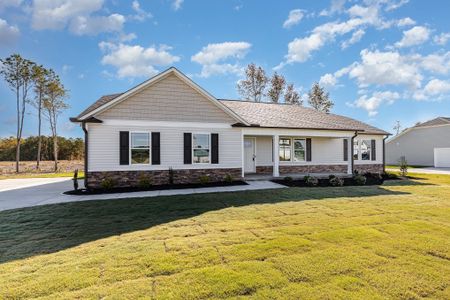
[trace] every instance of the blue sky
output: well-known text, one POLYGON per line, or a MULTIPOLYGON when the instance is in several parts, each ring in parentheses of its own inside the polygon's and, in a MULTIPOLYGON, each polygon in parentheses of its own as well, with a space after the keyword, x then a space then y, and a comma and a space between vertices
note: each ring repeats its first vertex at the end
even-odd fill
MULTIPOLYGON (((249 63, 253 62, 264 67, 270 76, 276 69, 304 95, 316 80, 326 87, 335 105, 333 112, 356 118, 391 132, 396 120, 400 121, 403 127, 438 116, 450 116, 450 21, 448 17, 450 2, 445 0, 421 1, 416 0, 318 1, 243 1, 142 0, 138 1, 76 0, 0 0, 0 57, 16 53, 53 69, 59 74, 70 93, 68 101, 71 108, 60 117, 60 134, 67 136, 81 136, 81 129, 67 121, 102 95, 126 90, 158 72, 174 65, 218 98, 238 98, 236 83, 242 76, 242 70, 249 63)), ((0 81, 0 136, 15 135, 15 102, 13 93, 0 81)), ((26 136, 36 134, 36 111, 29 106, 24 132, 26 136)))

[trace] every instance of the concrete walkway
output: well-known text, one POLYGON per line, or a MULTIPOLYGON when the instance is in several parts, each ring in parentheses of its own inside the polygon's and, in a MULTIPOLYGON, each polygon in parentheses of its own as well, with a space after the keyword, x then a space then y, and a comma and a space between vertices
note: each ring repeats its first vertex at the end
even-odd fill
POLYGON ((254 190, 284 188, 286 187, 269 181, 249 181, 247 185, 243 185, 219 187, 198 188, 194 189, 180 189, 123 193, 82 196, 64 195, 63 192, 73 189, 71 178, 32 178, 30 179, 14 179, 0 180, 0 211, 4 210, 48 204, 95 200, 117 199, 126 198, 149 197, 177 195, 182 195, 202 193, 228 192, 254 190))
MULTIPOLYGON (((450 168, 439 168, 429 167, 426 167, 422 168, 408 168, 408 173, 413 173, 432 174, 439 174, 450 175, 450 168)), ((399 171, 399 169, 397 168, 388 168, 387 171, 399 171)))

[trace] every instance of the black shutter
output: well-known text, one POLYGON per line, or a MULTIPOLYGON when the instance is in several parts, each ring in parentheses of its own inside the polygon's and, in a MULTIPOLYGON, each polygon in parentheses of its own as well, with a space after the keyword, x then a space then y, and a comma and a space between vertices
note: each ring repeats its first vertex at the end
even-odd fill
POLYGON ((216 133, 212 133, 211 136, 211 163, 214 164, 218 164, 219 162, 219 135, 216 133))
POLYGON ((158 132, 152 132, 151 135, 151 151, 152 165, 159 165, 160 163, 160 133, 158 132))
POLYGON ((343 155, 344 161, 348 161, 348 139, 343 139, 343 155))
POLYGON ((376 140, 371 140, 371 160, 374 161, 376 160, 376 140))
POLYGON ((311 161, 312 156, 311 151, 311 138, 307 138, 306 141, 306 161, 311 161))
POLYGON ((184 164, 191 164, 192 162, 192 133, 184 133, 184 164))
POLYGON ((120 131, 120 165, 128 165, 129 163, 129 132, 127 131, 120 131))

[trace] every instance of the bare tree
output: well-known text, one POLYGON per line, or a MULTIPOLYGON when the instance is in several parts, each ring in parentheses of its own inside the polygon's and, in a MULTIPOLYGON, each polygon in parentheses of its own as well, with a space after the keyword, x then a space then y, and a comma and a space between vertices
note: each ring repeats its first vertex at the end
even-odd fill
POLYGON ((65 100, 68 94, 68 92, 60 81, 59 77, 51 69, 49 72, 49 80, 46 85, 45 92, 45 97, 43 101, 43 106, 45 115, 49 121, 52 134, 53 141, 54 161, 54 168, 55 172, 58 171, 58 149, 57 128, 57 124, 58 118, 62 111, 70 107, 66 104, 65 100))
POLYGON ((400 121, 397 120, 395 126, 392 128, 396 131, 396 135, 398 135, 400 133, 401 127, 400 121))
POLYGON ((298 93, 295 89, 293 84, 291 83, 286 86, 286 88, 284 96, 285 103, 289 104, 302 105, 303 105, 303 102, 298 93))
POLYGON ((245 71, 246 75, 246 78, 238 82, 237 87, 239 94, 244 98, 256 102, 261 102, 261 100, 264 95, 264 91, 266 87, 268 80, 263 69, 260 67, 258 67, 253 63, 248 65, 245 71))
POLYGON ((38 140, 37 151, 36 166, 39 171, 40 168, 41 151, 42 143, 41 131, 42 125, 42 107, 45 93, 49 78, 49 71, 41 65, 34 65, 32 71, 32 75, 34 83, 35 101, 31 103, 37 108, 38 114, 38 140))
POLYGON ((310 106, 319 111, 327 112, 328 113, 334 105, 334 104, 329 98, 329 93, 327 92, 316 82, 317 83, 314 83, 311 89, 308 94, 308 102, 310 106))
POLYGON ((17 128, 16 135, 16 172, 19 173, 20 151, 20 147, 21 143, 26 105, 28 101, 28 92, 33 83, 32 78, 32 70, 34 63, 29 60, 23 58, 18 54, 14 54, 4 59, 0 59, 1 64, 0 67, 0 73, 11 89, 16 95, 17 128))
POLYGON ((281 96, 285 87, 286 81, 283 75, 279 75, 275 72, 272 77, 270 81, 270 87, 267 94, 270 100, 275 103, 278 103, 281 96))

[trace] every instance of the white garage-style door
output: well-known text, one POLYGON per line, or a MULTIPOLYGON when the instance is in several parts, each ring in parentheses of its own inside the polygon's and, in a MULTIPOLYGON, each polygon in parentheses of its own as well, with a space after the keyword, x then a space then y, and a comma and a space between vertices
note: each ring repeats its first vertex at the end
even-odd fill
POLYGON ((434 148, 434 166, 437 167, 450 167, 450 148, 434 148))

